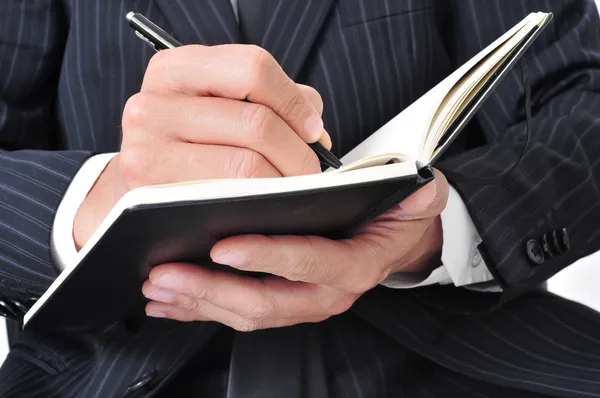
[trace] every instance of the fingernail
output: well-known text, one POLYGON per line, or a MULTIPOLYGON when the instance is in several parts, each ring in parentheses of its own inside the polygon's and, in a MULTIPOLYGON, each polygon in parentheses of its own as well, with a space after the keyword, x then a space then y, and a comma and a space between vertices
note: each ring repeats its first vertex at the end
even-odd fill
POLYGON ((166 318, 167 316, 167 315, 161 312, 151 312, 147 314, 149 317, 158 318, 166 318))
POLYGON ((168 272, 158 276, 157 278, 151 281, 152 284, 158 287, 171 290, 177 290, 181 285, 181 281, 179 277, 172 273, 168 272))
POLYGON ((154 289, 148 292, 145 296, 149 299, 156 301, 167 303, 171 303, 173 300, 175 294, 172 292, 164 289, 158 288, 154 288, 154 289))
POLYGON ((431 186, 432 184, 432 190, 431 194, 427 203, 427 207, 428 207, 433 203, 436 198, 437 192, 437 180, 433 180, 431 186))
POLYGON ((323 120, 318 117, 314 116, 309 118, 305 121, 304 128, 304 132, 309 143, 314 143, 320 139, 323 132, 324 125, 323 124, 323 120))
POLYGON ((231 266, 235 267, 241 265, 245 262, 245 256, 240 252, 236 250, 231 250, 224 252, 216 254, 211 257, 214 262, 219 264, 231 266))
POLYGON ((331 150, 332 146, 332 141, 330 135, 326 132, 328 131, 323 130, 322 134, 319 140, 324 147, 329 150, 331 150))

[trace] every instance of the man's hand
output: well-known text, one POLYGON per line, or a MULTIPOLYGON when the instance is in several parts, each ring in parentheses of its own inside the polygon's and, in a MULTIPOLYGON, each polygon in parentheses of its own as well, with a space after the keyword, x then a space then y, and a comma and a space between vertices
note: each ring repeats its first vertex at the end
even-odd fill
POLYGON ((241 270, 263 272, 273 275, 261 279, 211 270, 192 264, 168 264, 155 267, 143 287, 144 294, 153 301, 147 304, 146 313, 154 317, 165 317, 182 321, 216 321, 241 331, 287 326, 300 323, 319 322, 349 309, 356 299, 395 272, 428 272, 439 265, 442 242, 441 222, 439 215, 444 208, 448 197, 448 184, 443 175, 436 171, 436 179, 418 191, 398 206, 372 222, 352 239, 336 241, 312 236, 263 236, 251 235, 234 237, 218 242, 211 251, 212 261, 241 270))
POLYGON ((329 136, 324 131, 321 116, 323 104, 318 92, 312 88, 295 84, 285 73, 269 53, 255 46, 237 45, 214 46, 216 47, 188 46, 160 52, 153 57, 147 69, 141 90, 127 102, 123 115, 123 139, 120 152, 109 164, 78 211, 74 224, 74 239, 79 249, 86 242, 113 206, 127 191, 141 186, 204 179, 277 177, 307 174, 320 172, 319 160, 307 144, 320 140, 326 147, 331 148, 329 136))

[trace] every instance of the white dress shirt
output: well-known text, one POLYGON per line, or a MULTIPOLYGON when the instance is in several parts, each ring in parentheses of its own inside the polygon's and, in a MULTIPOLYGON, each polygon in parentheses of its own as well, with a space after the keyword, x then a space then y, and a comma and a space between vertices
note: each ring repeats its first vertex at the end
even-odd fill
MULTIPOLYGON (((420 275, 397 273, 390 276, 381 284, 391 288, 412 288, 435 284, 453 284, 457 286, 469 286, 475 289, 478 283, 490 281, 494 278, 487 268, 477 248, 481 240, 462 200, 456 191, 450 186, 449 197, 446 208, 441 214, 441 218, 443 231, 442 264, 428 275, 420 275)), ((57 212, 53 226, 51 243, 54 261, 60 264, 75 264, 77 252, 73 237, 73 222, 79 207, 106 166, 117 153, 110 153, 95 156, 89 159, 82 167, 73 180, 61 202, 57 212)), ((236 17, 239 21, 238 15, 237 0, 230 0, 236 17)))

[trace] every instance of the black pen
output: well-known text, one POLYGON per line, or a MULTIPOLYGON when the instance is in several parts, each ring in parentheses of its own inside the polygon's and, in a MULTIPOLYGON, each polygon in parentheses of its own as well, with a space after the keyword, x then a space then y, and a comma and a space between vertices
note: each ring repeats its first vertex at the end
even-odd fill
MULTIPOLYGON (((125 16, 130 26, 135 30, 135 34, 151 46, 156 51, 164 50, 181 46, 183 45, 168 34, 168 33, 139 13, 130 12, 125 16)), ((343 164, 337 157, 318 142, 308 144, 317 155, 319 159, 324 165, 335 168, 340 168, 343 164)))

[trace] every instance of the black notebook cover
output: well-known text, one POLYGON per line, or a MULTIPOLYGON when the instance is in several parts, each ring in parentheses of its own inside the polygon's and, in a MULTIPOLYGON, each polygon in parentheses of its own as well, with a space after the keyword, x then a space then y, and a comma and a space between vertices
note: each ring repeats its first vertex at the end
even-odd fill
POLYGON ((209 256, 212 246, 223 238, 242 234, 293 235, 317 235, 334 239, 348 237, 374 218, 398 203, 434 178, 431 167, 420 167, 417 175, 404 176, 373 182, 284 194, 156 205, 144 205, 125 210, 56 290, 42 302, 40 307, 27 318, 25 327, 48 330, 75 330, 105 327, 109 323, 119 320, 127 322, 143 318, 146 300, 142 294, 141 287, 153 266, 171 262, 191 262, 204 266, 228 268, 211 262, 209 256))

